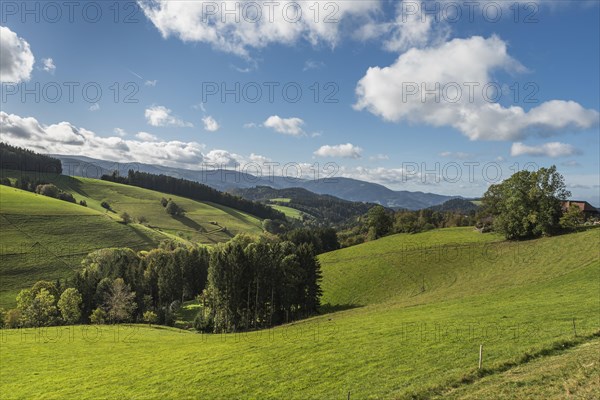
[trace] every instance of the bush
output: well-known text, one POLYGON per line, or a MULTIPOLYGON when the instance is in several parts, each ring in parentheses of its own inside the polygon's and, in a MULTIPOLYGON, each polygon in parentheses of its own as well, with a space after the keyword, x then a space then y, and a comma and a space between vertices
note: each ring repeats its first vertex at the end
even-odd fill
POLYGON ((11 309, 6 312, 4 316, 4 326, 7 328, 13 329, 21 327, 21 323, 22 315, 21 311, 18 309, 11 309))
POLYGON ((127 212, 123 212, 120 216, 124 224, 126 224, 126 225, 132 222, 132 218, 131 217, 127 212))
POLYGON ((105 201, 102 201, 101 203, 101 207, 102 207, 108 210, 111 210, 111 207, 109 203, 105 201))
POLYGON ((162 206, 165 207, 166 207, 169 201, 170 200, 165 199, 167 198, 162 197, 160 201, 162 206))
POLYGON ((79 204, 82 206, 87 207, 87 202, 84 200, 80 200, 79 204))
POLYGON ((37 193, 46 196, 54 198, 57 198, 60 192, 60 190, 53 184, 41 184, 36 186, 35 191, 37 193))
POLYGON ((143 320, 150 325, 157 322, 158 318, 156 313, 152 311, 147 311, 143 313, 143 320))
POLYGON ((137 219, 139 224, 144 224, 148 222, 148 219, 144 216, 139 216, 137 219))
POLYGON ((57 198, 61 200, 66 201, 73 203, 76 203, 76 201, 72 194, 70 193, 64 192, 60 192, 57 197, 57 198))
POLYGON ((200 332, 209 333, 213 332, 214 326, 214 321, 211 315, 205 315, 204 310, 200 310, 196 315, 194 319, 193 324, 194 329, 200 332))
POLYGON ((167 213, 172 216, 183 216, 185 212, 182 208, 173 201, 169 200, 165 208, 167 213))
POLYGON ((107 316, 105 311, 101 308, 99 307, 94 310, 90 316, 90 322, 93 324, 104 324, 107 316))
POLYGON ((0 185, 11 186, 12 186, 10 179, 6 177, 4 177, 0 179, 0 185))

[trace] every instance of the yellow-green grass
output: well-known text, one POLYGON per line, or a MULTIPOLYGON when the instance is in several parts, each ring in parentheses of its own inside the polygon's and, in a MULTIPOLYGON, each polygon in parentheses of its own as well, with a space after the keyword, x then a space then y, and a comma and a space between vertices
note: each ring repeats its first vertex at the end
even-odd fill
POLYGON ((274 198, 270 200, 271 202, 282 203, 289 203, 291 200, 291 198, 274 198))
POLYGON ((271 205, 271 207, 285 214, 287 218, 299 219, 301 220, 304 213, 294 208, 280 205, 271 205))
POLYGON ((591 341, 557 354, 535 360, 529 363, 518 366, 502 373, 487 376, 471 385, 465 386, 447 392, 438 398, 451 399, 496 399, 500 400, 535 399, 600 399, 600 339, 595 339, 591 341))
MULTIPOLYGON (((326 301, 342 310, 271 330, 245 334, 207 335, 143 326, 101 326, 101 336, 96 342, 96 327, 62 327, 43 330, 4 330, 0 346, 0 390, 5 398, 116 398, 260 398, 323 399, 346 398, 350 391, 352 399, 429 398, 463 388, 468 382, 478 382, 477 368, 479 345, 484 344, 484 374, 493 379, 519 365, 527 366, 528 354, 539 355, 551 354, 547 349, 562 349, 557 343, 587 343, 599 329, 599 273, 598 249, 600 229, 520 243, 498 242, 498 236, 481 235, 466 229, 446 229, 417 235, 399 235, 321 256, 326 301), (453 256, 428 259, 437 247, 453 248, 456 242, 461 249, 474 248, 457 261, 453 256), (420 285, 406 276, 424 277, 420 285), (418 244, 423 247, 410 250, 407 246, 418 244), (490 249, 482 253, 476 246, 490 249)), ((526 392, 533 399, 547 389, 541 385, 526 392)), ((490 386, 488 398, 496 398, 490 386)), ((469 383, 477 391, 486 389, 469 383)))
POLYGON ((117 222, 95 210, 63 201, 5 186, 0 186, 0 284, 0 306, 8 307, 14 305, 17 292, 41 279, 50 280, 70 277, 79 266, 82 258, 88 253, 94 250, 107 247, 130 247, 137 250, 148 249, 156 246, 165 237, 138 224, 126 225, 117 222))
MULTIPOLYGON (((153 229, 177 237, 181 237, 193 242, 211 244, 226 241, 236 234, 242 232, 256 234, 262 233, 261 220, 249 214, 227 207, 207 202, 200 202, 181 197, 132 186, 94 179, 47 174, 37 178, 51 182, 63 190, 72 193, 77 200, 85 200, 90 208, 104 213, 111 218, 117 221, 121 221, 120 214, 126 212, 135 220, 143 216, 148 220, 147 225, 153 229), (186 211, 185 216, 175 218, 166 213, 160 202, 163 197, 172 199, 186 211), (100 206, 104 200, 110 204, 112 211, 108 211, 100 206)), ((2 171, 4 176, 15 177, 22 172, 2 171)))

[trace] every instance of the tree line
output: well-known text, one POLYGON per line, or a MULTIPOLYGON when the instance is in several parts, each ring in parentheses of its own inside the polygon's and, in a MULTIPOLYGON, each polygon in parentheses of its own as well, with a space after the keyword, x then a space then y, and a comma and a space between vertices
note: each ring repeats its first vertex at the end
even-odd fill
POLYGON ((251 214, 263 219, 267 218, 281 220, 285 220, 285 215, 269 206, 241 198, 227 193, 221 192, 206 185, 181 178, 176 178, 165 175, 158 175, 137 171, 129 170, 127 177, 119 176, 116 171, 109 175, 103 175, 101 179, 144 188, 153 190, 173 195, 176 195, 199 201, 207 201, 237 209, 251 214))
POLYGON ((156 250, 136 252, 127 248, 109 248, 91 252, 82 261, 82 267, 72 279, 61 282, 41 281, 19 292, 15 309, 0 313, 0 323, 9 328, 49 326, 57 324, 143 322, 174 325, 176 314, 184 301, 197 299, 203 305, 194 322, 196 329, 208 332, 227 332, 263 328, 311 315, 317 311, 321 294, 320 284, 321 270, 312 245, 304 243, 297 245, 289 241, 238 235, 227 243, 211 247, 185 245, 174 241, 163 242, 156 250))
POLYGON ((0 168, 4 169, 22 171, 33 171, 47 173, 54 173, 58 174, 62 173, 62 164, 60 160, 52 157, 36 153, 30 150, 0 142, 0 168))

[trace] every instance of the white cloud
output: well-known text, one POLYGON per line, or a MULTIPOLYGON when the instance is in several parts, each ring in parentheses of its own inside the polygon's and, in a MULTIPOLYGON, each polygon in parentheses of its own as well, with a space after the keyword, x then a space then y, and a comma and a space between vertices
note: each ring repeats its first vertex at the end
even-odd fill
POLYGON ((550 158, 569 156, 582 153, 572 145, 558 142, 545 143, 537 146, 529 146, 520 142, 512 143, 511 152, 511 156, 519 156, 524 155, 552 157, 550 158))
POLYGON ((276 115, 270 117, 262 124, 266 127, 274 129, 276 132, 288 135, 295 136, 303 136, 305 133, 302 127, 304 125, 304 121, 301 119, 296 117, 288 118, 282 118, 276 115))
POLYGON ((43 125, 32 117, 21 117, 17 115, 0 112, 0 134, 3 141, 7 141, 14 145, 25 147, 44 153, 79 155, 119 162, 139 162, 194 169, 199 167, 205 159, 203 152, 205 145, 195 142, 170 141, 166 142, 127 140, 117 136, 107 137, 100 137, 95 133, 86 129, 77 127, 68 122, 62 122, 50 125, 43 125))
POLYGON ((100 110, 100 106, 99 103, 95 103, 93 104, 89 107, 89 111, 96 111, 100 110))
POLYGON ((155 87, 158 81, 159 80, 146 80, 144 84, 146 85, 144 86, 148 86, 155 87))
POLYGON ((55 72, 56 68, 52 58, 43 58, 42 61, 43 66, 42 68, 43 70, 52 74, 55 72))
POLYGON ((206 109, 203 103, 197 103, 199 104, 192 105, 192 109, 196 110, 200 110, 205 113, 206 113, 206 109))
POLYGON ((204 164, 210 164, 217 165, 221 168, 233 168, 239 166, 243 160, 243 157, 237 154, 224 150, 215 149, 208 152, 204 157, 204 164))
POLYGON ((159 141, 158 137, 155 136, 155 135, 145 132, 141 131, 143 132, 139 132, 134 136, 137 138, 143 141, 150 142, 155 142, 159 141))
POLYGON ((124 129, 120 128, 114 128, 114 133, 122 137, 126 136, 127 134, 127 133, 124 129))
POLYGON ((482 90, 485 85, 492 82, 491 75, 493 71, 500 70, 519 72, 525 69, 507 53, 507 44, 496 36, 485 39, 477 36, 466 39, 455 39, 437 46, 420 49, 413 48, 399 56, 395 63, 388 67, 371 67, 357 84, 356 91, 358 100, 354 107, 358 110, 367 110, 387 121, 400 122, 422 123, 438 127, 445 126, 454 127, 472 140, 514 140, 534 134, 545 135, 557 134, 570 129, 587 129, 598 124, 599 115, 597 111, 584 108, 576 102, 556 100, 547 101, 527 111, 518 106, 504 107, 485 98, 482 90), (439 84, 438 97, 424 94, 423 88, 433 89, 439 84), (467 84, 476 84, 473 97, 467 84))
POLYGON ((334 146, 326 145, 322 146, 314 152, 315 155, 321 157, 351 158, 356 159, 360 158, 362 153, 363 149, 350 143, 335 145, 334 146))
POLYGON ((211 116, 207 116, 201 119, 204 125, 204 128, 206 131, 213 132, 217 131, 220 127, 217 121, 211 116))
POLYGON ((259 127, 258 126, 257 124, 253 122, 248 122, 250 123, 245 123, 243 126, 243 128, 247 129, 259 127))
POLYGON ((146 16, 160 32, 164 38, 174 36, 186 42, 204 42, 221 51, 233 53, 247 57, 251 48, 259 49, 275 43, 290 45, 303 40, 315 46, 321 42, 334 47, 339 40, 341 27, 368 20, 371 14, 380 9, 380 1, 345 1, 333 3, 323 0, 311 2, 281 3, 256 2, 248 0, 236 2, 194 1, 140 0, 138 3, 146 16), (294 3, 301 7, 301 16, 296 22, 294 3), (315 8, 315 2, 320 11, 320 18, 314 18, 314 12, 310 7, 315 8), (324 21, 333 11, 336 21, 324 21), (230 10, 238 10, 236 22, 236 12, 226 14, 226 8, 230 10), (325 8, 327 3, 333 4, 336 9, 325 8))
POLYGON ((269 162, 272 160, 269 158, 264 156, 251 153, 249 157, 249 159, 253 162, 260 164, 263 164, 267 162, 269 162))
POLYGON ((153 106, 145 110, 145 116, 148 124, 152 126, 163 127, 169 126, 182 127, 193 127, 193 123, 186 122, 177 117, 172 115, 172 111, 164 106, 153 106))
POLYGON ((6 27, 0 26, 0 53, 2 56, 0 59, 0 81, 16 83, 23 81, 27 81, 31 78, 31 74, 35 60, 34 56, 30 49, 29 43, 12 31, 6 27))

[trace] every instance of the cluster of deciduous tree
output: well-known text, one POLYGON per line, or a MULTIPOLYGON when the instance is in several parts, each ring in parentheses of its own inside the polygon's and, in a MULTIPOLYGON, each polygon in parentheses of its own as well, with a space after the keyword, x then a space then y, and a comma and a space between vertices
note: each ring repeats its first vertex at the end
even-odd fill
POLYGON ((71 324, 79 322, 81 315, 81 305, 82 299, 80 294, 75 288, 63 286, 59 281, 55 283, 47 281, 38 281, 31 288, 20 291, 16 298, 17 304, 16 308, 0 313, 2 322, 6 328, 31 327, 37 327, 54 325, 59 324, 71 324))
POLYGON ((195 322, 197 329, 218 332, 226 332, 262 328, 309 316, 317 311, 321 294, 320 284, 321 276, 320 264, 316 258, 312 245, 303 243, 298 245, 288 241, 272 240, 264 238, 257 240, 245 235, 239 235, 227 243, 215 246, 211 253, 207 287, 202 296, 205 305, 204 311, 199 314, 195 322))
POLYGON ((82 295, 82 322, 104 322, 145 321, 144 315, 154 314, 158 323, 169 325, 173 323, 173 314, 182 302, 194 298, 205 288, 209 258, 207 248, 195 246, 190 247, 172 242, 165 242, 157 249, 137 253, 127 248, 102 249, 91 253, 82 260, 82 270, 78 272, 73 281, 73 285, 82 295))
POLYGON ((257 239, 244 235, 238 235, 229 242, 211 248, 185 245, 175 242, 165 242, 157 249, 137 253, 127 248, 113 248, 98 250, 87 255, 82 262, 82 268, 72 280, 62 285, 43 281, 37 283, 30 289, 22 290, 17 297, 17 308, 2 314, 7 327, 49 326, 63 323, 95 323, 146 322, 173 325, 175 312, 185 300, 201 299, 204 305, 195 322, 197 329, 213 332, 235 331, 265 327, 304 317, 316 312, 319 305, 321 272, 312 244, 261 238, 257 239))
MULTIPOLYGON (((60 190, 56 185, 39 180, 32 180, 29 176, 25 175, 15 180, 14 187, 46 196, 73 203, 77 201, 71 193, 60 190)), ((5 178, 0 179, 0 185, 12 186, 10 179, 5 177, 5 178)), ((83 199, 79 204, 87 207, 87 204, 83 199)))
MULTIPOLYGON (((561 230, 562 202, 570 196, 570 192, 566 190, 564 179, 557 171, 555 165, 548 168, 541 168, 536 171, 519 171, 501 183, 490 186, 482 198, 482 209, 478 216, 478 226, 482 229, 486 229, 486 224, 495 231, 502 233, 508 239, 521 239, 554 234, 561 230)), ((567 223, 571 221, 563 220, 567 223)))
POLYGON ((0 141, 0 168, 3 169, 21 171, 32 171, 44 173, 53 173, 58 174, 62 173, 62 165, 61 160, 44 155, 39 154, 27 149, 9 145, 9 144, 0 141))
POLYGON ((298 228, 282 234, 282 238, 285 240, 290 241, 297 245, 306 244, 311 244, 317 255, 323 253, 339 249, 341 247, 335 229, 331 228, 320 228, 314 229, 302 228, 298 228))
POLYGON ((199 201, 208 201, 234 208, 254 215, 260 218, 278 219, 285 220, 284 214, 266 205, 251 201, 226 193, 221 192, 210 187, 196 182, 180 178, 176 178, 165 175, 158 175, 130 170, 127 178, 118 176, 116 173, 109 175, 103 175, 100 179, 136 186, 161 192, 184 197, 199 201))

